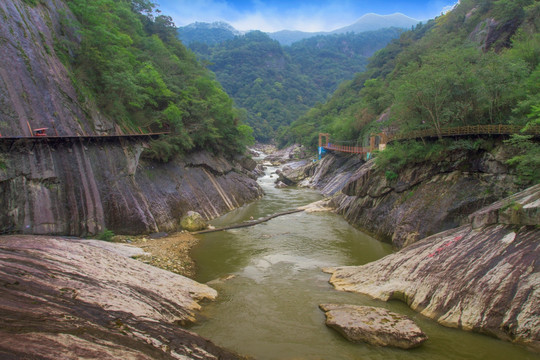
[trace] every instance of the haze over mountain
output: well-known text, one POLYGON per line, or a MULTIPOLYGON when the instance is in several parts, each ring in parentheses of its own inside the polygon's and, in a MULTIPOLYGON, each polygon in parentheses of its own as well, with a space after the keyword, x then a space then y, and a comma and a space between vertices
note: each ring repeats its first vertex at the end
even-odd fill
POLYGON ((336 29, 330 32, 322 32, 312 33, 308 32, 284 30, 279 32, 269 33, 270 37, 278 41, 283 45, 289 45, 297 41, 318 35, 337 34, 341 34, 349 32, 359 33, 393 27, 398 28, 409 29, 422 21, 414 19, 400 13, 397 13, 389 15, 381 15, 370 13, 362 16, 354 23, 348 26, 336 29))
MULTIPOLYGON (((328 32, 307 32, 292 30, 285 30, 268 33, 271 38, 277 40, 283 45, 289 45, 300 40, 320 35, 339 34, 350 32, 359 33, 393 27, 395 28, 410 29, 421 21, 399 13, 388 15, 381 15, 370 13, 362 16, 353 24, 328 32)), ((227 23, 222 21, 210 23, 197 22, 178 29, 180 39, 187 45, 196 42, 212 45, 231 39, 236 36, 243 34, 244 32, 239 31, 227 23)))

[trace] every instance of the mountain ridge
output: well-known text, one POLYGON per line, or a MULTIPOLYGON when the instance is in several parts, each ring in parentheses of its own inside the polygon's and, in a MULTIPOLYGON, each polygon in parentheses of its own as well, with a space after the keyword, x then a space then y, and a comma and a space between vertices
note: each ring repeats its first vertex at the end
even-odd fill
MULTIPOLYGON (((373 31, 391 27, 408 29, 423 21, 412 18, 401 13, 397 13, 385 15, 381 15, 374 13, 368 13, 363 15, 350 25, 330 31, 310 32, 306 32, 298 30, 290 30, 286 29, 275 32, 266 32, 270 38, 278 41, 282 45, 288 46, 296 42, 309 38, 322 35, 326 35, 341 34, 349 32, 358 33, 369 31, 373 31)), ((179 38, 187 45, 196 42, 201 42, 209 45, 213 45, 256 30, 242 31, 236 29, 228 23, 223 21, 217 21, 212 23, 200 22, 192 23, 178 29, 179 38)))

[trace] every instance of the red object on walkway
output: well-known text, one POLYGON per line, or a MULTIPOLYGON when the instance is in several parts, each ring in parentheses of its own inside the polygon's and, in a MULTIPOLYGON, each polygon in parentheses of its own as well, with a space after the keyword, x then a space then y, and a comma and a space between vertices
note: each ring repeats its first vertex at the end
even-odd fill
POLYGON ((49 129, 47 128, 37 128, 39 129, 34 129, 34 136, 47 136, 46 131, 47 130, 49 129))

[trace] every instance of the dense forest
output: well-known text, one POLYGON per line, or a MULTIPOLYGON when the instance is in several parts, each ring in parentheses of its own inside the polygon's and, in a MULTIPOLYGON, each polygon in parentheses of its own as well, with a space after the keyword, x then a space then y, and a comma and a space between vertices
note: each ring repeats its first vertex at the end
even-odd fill
MULTIPOLYGON (((533 0, 462 0, 452 11, 403 34, 371 58, 365 72, 342 84, 327 102, 316 106, 280 133, 279 141, 281 145, 298 142, 315 147, 319 132, 329 132, 334 140, 365 144, 370 134, 385 130, 392 133, 404 133, 412 130, 435 129, 438 133, 443 127, 482 124, 514 124, 528 127, 540 124, 540 2, 533 0)), ((442 140, 435 144, 416 141, 395 144, 380 154, 380 161, 394 170, 408 161, 421 161, 456 146, 483 146, 481 141, 471 142, 464 141, 448 143, 442 140)), ((540 146, 526 135, 515 135, 509 142, 514 145, 516 155, 510 162, 516 166, 525 181, 540 181, 540 146)))
POLYGON ((273 139, 278 131, 282 131, 288 125, 318 103, 324 102, 342 81, 353 78, 354 74, 365 70, 368 58, 377 50, 382 48, 391 40, 399 36, 401 29, 391 28, 357 34, 353 33, 326 35, 317 36, 297 42, 289 46, 281 46, 278 41, 271 39, 268 34, 257 31, 250 32, 242 36, 237 36, 232 39, 211 45, 200 42, 192 42, 189 47, 207 62, 209 68, 216 73, 217 78, 229 95, 233 97, 237 105, 245 110, 244 116, 251 127, 257 140, 265 142, 273 139))
MULTIPOLYGON (((141 128, 156 132, 168 130, 171 134, 153 143, 145 153, 146 157, 166 162, 175 155, 201 148, 225 154, 233 154, 243 150, 246 144, 253 140, 250 127, 241 123, 241 113, 234 108, 233 102, 215 79, 214 75, 198 62, 194 54, 186 48, 176 37, 176 29, 170 17, 163 15, 154 16, 155 5, 149 0, 71 0, 67 2, 75 17, 75 21, 66 15, 64 30, 67 34, 74 25, 80 35, 80 42, 68 36, 56 40, 55 50, 61 57, 65 65, 72 70, 72 79, 82 97, 96 103, 102 113, 121 127, 128 130, 141 128)), ((35 1, 27 0, 30 5, 35 1)))

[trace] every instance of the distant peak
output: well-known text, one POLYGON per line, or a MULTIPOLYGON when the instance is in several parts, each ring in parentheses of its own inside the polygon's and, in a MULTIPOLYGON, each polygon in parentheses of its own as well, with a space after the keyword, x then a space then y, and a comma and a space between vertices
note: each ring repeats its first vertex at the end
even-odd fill
POLYGON ((403 19, 407 19, 416 21, 420 21, 406 15, 402 13, 397 12, 397 13, 383 15, 375 13, 368 13, 361 16, 357 21, 361 21, 370 18, 382 18, 387 19, 392 18, 396 19, 400 18, 403 19))
POLYGON ((186 25, 184 28, 191 29, 224 29, 230 31, 234 33, 241 33, 229 24, 223 21, 216 21, 211 23, 203 22, 197 22, 186 25))

